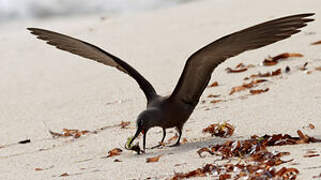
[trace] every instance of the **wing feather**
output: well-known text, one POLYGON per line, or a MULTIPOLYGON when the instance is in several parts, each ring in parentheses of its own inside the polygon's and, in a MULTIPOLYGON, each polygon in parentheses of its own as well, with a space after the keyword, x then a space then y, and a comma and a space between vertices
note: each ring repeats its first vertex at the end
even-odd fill
POLYGON ((85 58, 90 59, 109 66, 114 67, 123 72, 127 74, 136 80, 140 87, 143 91, 146 97, 148 102, 156 95, 156 92, 152 85, 140 74, 135 69, 125 62, 119 58, 105 51, 98 47, 83 41, 71 37, 66 35, 51 31, 42 29, 34 28, 27 28, 31 33, 37 36, 37 38, 46 41, 50 45, 54 46, 57 48, 85 58))
POLYGON ((211 43, 197 51, 188 58, 183 71, 177 84, 170 98, 183 101, 184 102, 195 106, 198 102, 200 97, 207 85, 215 68, 227 59, 237 55, 245 51, 259 48, 276 42, 287 38, 299 32, 301 28, 307 25, 307 23, 313 21, 313 19, 307 17, 314 15, 312 12, 308 14, 301 14, 280 18, 262 23, 254 26, 231 34, 223 37, 211 43))

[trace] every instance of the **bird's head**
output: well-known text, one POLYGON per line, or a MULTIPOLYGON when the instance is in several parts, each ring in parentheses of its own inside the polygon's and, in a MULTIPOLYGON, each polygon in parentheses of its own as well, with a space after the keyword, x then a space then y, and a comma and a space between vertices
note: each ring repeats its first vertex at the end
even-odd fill
POLYGON ((160 115, 158 110, 154 109, 149 109, 142 112, 141 112, 137 118, 136 123, 136 128, 137 128, 136 132, 134 136, 131 140, 128 145, 130 147, 135 138, 141 133, 145 136, 148 130, 153 127, 156 126, 158 126, 158 123, 160 119, 160 115))

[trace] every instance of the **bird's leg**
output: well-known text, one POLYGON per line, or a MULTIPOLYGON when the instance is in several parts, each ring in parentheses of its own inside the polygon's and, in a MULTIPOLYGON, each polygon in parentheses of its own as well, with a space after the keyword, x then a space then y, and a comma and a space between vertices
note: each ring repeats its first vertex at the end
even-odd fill
POLYGON ((152 149, 162 146, 164 140, 166 135, 166 130, 167 129, 163 128, 163 136, 159 144, 155 146, 151 147, 151 149, 152 149))
POLYGON ((182 128, 180 127, 178 127, 176 128, 179 134, 179 136, 177 142, 174 144, 169 146, 169 147, 173 147, 178 146, 180 145, 180 141, 182 134, 182 128))
POLYGON ((147 132, 146 131, 143 135, 143 150, 146 150, 146 136, 147 132))

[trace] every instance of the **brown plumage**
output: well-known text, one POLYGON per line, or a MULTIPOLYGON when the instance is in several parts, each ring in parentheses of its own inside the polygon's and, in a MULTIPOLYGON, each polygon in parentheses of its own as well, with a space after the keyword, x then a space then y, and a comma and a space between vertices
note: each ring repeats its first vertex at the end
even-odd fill
POLYGON ((137 130, 134 137, 129 144, 129 146, 142 131, 143 135, 143 147, 145 150, 146 138, 146 134, 149 129, 153 127, 158 126, 163 128, 163 137, 161 143, 165 139, 167 128, 176 127, 179 133, 179 137, 177 141, 174 145, 179 145, 183 126, 193 111, 210 79, 212 73, 217 66, 229 58, 237 55, 245 51, 262 47, 287 38, 294 34, 300 32, 300 28, 306 26, 308 22, 313 21, 313 19, 307 17, 314 15, 313 13, 301 14, 281 18, 266 22, 231 34, 223 37, 213 42, 197 51, 189 57, 186 63, 182 74, 172 94, 165 97, 158 95, 150 83, 132 67, 125 62, 113 55, 89 43, 58 33, 46 30, 34 28, 28 28, 32 34, 36 35, 38 39, 47 41, 47 43, 65 51, 114 67, 134 78, 142 89, 147 99, 147 109, 140 113, 137 119, 137 130))

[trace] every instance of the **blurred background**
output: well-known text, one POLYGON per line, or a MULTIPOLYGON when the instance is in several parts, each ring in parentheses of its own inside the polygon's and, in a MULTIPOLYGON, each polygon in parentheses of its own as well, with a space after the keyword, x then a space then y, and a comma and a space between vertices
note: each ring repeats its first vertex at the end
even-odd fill
POLYGON ((140 11, 144 11, 161 8, 167 7, 182 3, 188 2, 194 0, 0 0, 0 23, 4 23, 10 21, 20 19, 29 19, 50 18, 60 16, 78 16, 92 14, 98 14, 106 16, 111 16, 118 15, 140 11))

